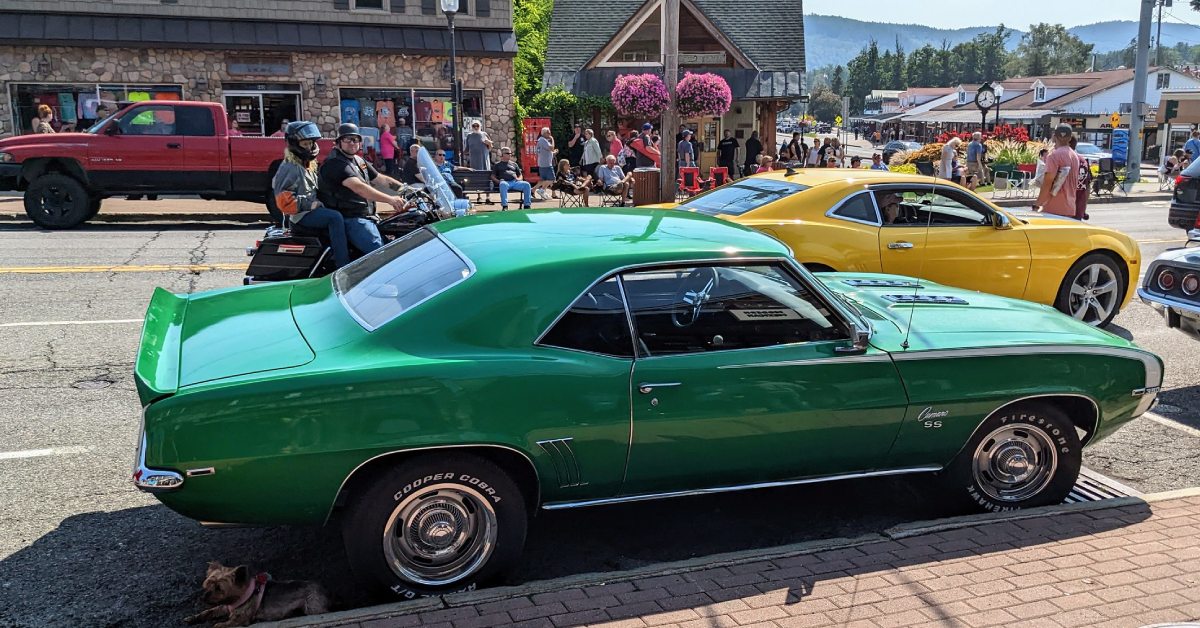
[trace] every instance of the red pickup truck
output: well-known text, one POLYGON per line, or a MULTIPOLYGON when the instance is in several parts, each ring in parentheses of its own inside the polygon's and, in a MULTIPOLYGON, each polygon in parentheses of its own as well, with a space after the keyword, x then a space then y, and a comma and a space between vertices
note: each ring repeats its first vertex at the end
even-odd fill
MULTIPOLYGON (((98 214, 103 199, 114 196, 164 194, 197 194, 204 198, 263 202, 278 221, 279 214, 270 191, 271 179, 283 156, 285 141, 278 137, 250 137, 230 136, 225 108, 217 103, 179 101, 148 101, 129 104, 82 133, 26 135, 0 140, 0 190, 24 191, 25 211, 38 226, 49 229, 73 228, 98 214)), ((328 155, 333 143, 323 140, 320 153, 328 155)))

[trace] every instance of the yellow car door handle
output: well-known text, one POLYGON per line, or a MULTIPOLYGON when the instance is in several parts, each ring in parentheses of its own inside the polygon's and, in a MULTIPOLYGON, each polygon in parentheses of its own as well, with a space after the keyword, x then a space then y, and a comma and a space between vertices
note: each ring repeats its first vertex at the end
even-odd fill
POLYGON ((887 244, 887 248, 895 250, 902 249, 910 249, 915 247, 912 243, 903 241, 898 241, 887 244))

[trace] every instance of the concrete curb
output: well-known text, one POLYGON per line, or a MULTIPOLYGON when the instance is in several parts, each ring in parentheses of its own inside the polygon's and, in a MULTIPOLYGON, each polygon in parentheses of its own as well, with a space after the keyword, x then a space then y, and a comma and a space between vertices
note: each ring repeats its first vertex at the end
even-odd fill
POLYGON ((338 626, 354 623, 410 615, 426 611, 467 606, 586 586, 600 586, 644 578, 671 575, 695 570, 743 564, 822 552, 976 526, 1041 517, 1054 514, 1086 512, 1200 496, 1200 486, 1145 495, 997 513, 986 513, 907 523, 891 527, 881 533, 848 538, 836 538, 734 552, 665 563, 616 572, 597 572, 531 582, 519 585, 493 588, 404 602, 395 602, 323 615, 297 618, 261 625, 279 628, 295 628, 303 626, 338 626))

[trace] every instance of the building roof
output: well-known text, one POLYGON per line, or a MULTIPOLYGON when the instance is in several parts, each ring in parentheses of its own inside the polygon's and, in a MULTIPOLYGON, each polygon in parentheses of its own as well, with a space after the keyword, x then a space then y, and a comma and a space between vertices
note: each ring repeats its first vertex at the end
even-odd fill
MULTIPOLYGON (((690 0, 696 9, 726 36, 760 71, 805 71, 802 0, 690 0)), ((555 0, 545 63, 546 72, 578 72, 612 39, 627 26, 630 19, 643 5, 656 0, 555 0)))
MULTIPOLYGON (((1120 69, 1116 70, 1015 78, 998 82, 1004 87, 1006 96, 1019 91, 1015 97, 1005 98, 1001 104, 1002 116, 1005 110, 1041 110, 1043 114, 1065 109, 1068 104, 1095 94, 1132 81, 1134 73, 1132 69, 1120 69), (1070 90, 1041 102, 1034 102, 1035 94, 1033 86, 1039 82, 1049 89, 1065 89, 1070 90)), ((959 104, 954 100, 936 107, 933 111, 952 111, 964 109, 975 110, 974 99, 970 97, 965 104, 959 104)), ((979 85, 961 85, 966 92, 975 92, 979 85)), ((1151 74, 1158 71, 1158 67, 1152 67, 1148 70, 1151 74)))

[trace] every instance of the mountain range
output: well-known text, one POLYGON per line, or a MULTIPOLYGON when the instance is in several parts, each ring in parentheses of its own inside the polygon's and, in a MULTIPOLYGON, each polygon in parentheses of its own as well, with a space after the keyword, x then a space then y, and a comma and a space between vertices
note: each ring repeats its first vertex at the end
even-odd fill
MULTIPOLYGON (((868 22, 841 17, 810 14, 804 17, 806 57, 807 68, 814 69, 829 65, 844 65, 866 45, 868 38, 873 38, 879 43, 881 51, 893 49, 897 38, 906 53, 928 44, 939 47, 945 42, 952 46, 971 39, 980 33, 994 31, 994 25, 955 29, 942 29, 916 24, 903 24, 868 22)), ((1124 49, 1137 34, 1137 21, 1110 21, 1073 27, 1067 30, 1087 43, 1094 44, 1094 52, 1100 53, 1124 49)), ((1172 46, 1179 42, 1200 42, 1200 27, 1180 23, 1162 22, 1162 37, 1164 46, 1172 46)), ((1010 50, 1016 48, 1024 31, 1015 30, 1007 42, 1010 50)))

